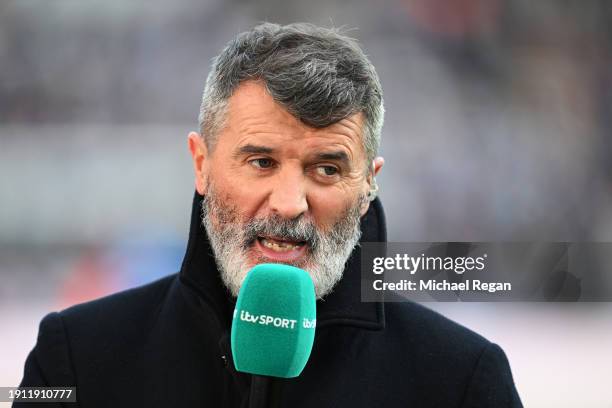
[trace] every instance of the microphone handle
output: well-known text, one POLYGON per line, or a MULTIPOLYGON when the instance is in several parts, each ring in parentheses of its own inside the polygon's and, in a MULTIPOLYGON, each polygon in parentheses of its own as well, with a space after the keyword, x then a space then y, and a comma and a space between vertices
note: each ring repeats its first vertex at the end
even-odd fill
POLYGON ((249 408, 280 408, 280 397, 282 385, 282 380, 279 378, 252 374, 249 402, 249 408))

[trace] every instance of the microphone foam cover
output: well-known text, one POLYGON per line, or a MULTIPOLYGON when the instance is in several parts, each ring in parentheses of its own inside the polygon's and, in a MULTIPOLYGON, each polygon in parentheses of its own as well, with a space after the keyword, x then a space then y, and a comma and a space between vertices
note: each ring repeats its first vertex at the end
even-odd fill
POLYGON ((235 368, 239 371, 253 374, 287 378, 296 377, 301 373, 309 358, 314 340, 316 321, 316 306, 314 286, 311 278, 307 272, 299 268, 283 264, 259 264, 250 270, 241 287, 234 312, 231 334, 231 346, 235 368))

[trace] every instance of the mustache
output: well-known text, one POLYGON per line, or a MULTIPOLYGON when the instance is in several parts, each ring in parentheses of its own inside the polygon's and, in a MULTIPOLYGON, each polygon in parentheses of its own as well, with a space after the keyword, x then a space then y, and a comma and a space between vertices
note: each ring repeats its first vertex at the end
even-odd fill
POLYGON ((286 219, 274 214, 272 217, 253 219, 247 222, 243 227, 244 238, 243 243, 243 249, 248 249, 260 236, 272 236, 290 241, 301 242, 305 243, 313 250, 317 248, 320 242, 320 235, 314 223, 303 217, 295 219, 286 219))

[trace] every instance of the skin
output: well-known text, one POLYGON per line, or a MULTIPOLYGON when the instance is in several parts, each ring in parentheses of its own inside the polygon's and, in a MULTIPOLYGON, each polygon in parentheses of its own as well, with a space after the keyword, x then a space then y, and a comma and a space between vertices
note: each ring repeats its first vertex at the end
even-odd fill
MULTIPOLYGON (((384 163, 383 157, 377 157, 371 164, 371 170, 366 172, 365 163, 366 157, 362 142, 363 114, 357 113, 325 128, 312 128, 295 118, 272 98, 261 83, 254 81, 246 81, 239 86, 229 100, 228 115, 225 127, 221 130, 214 148, 209 152, 202 137, 196 131, 188 134, 188 146, 192 156, 195 176, 195 186, 199 194, 205 195, 208 187, 207 180, 212 180, 216 192, 225 202, 232 203, 240 212, 242 222, 257 217, 267 217, 275 213, 286 218, 309 217, 321 231, 327 231, 339 218, 345 209, 355 203, 360 194, 368 194, 373 176, 378 174, 384 163)), ((367 212, 369 205, 369 201, 359 210, 362 216, 367 212)))

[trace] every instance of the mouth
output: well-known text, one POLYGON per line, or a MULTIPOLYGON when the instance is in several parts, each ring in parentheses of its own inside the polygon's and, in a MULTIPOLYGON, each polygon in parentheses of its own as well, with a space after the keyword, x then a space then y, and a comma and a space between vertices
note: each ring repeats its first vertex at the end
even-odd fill
POLYGON ((294 241, 273 237, 268 237, 258 236, 254 247, 264 256, 275 262, 293 262, 298 260, 304 256, 308 247, 307 242, 301 241, 294 241))

